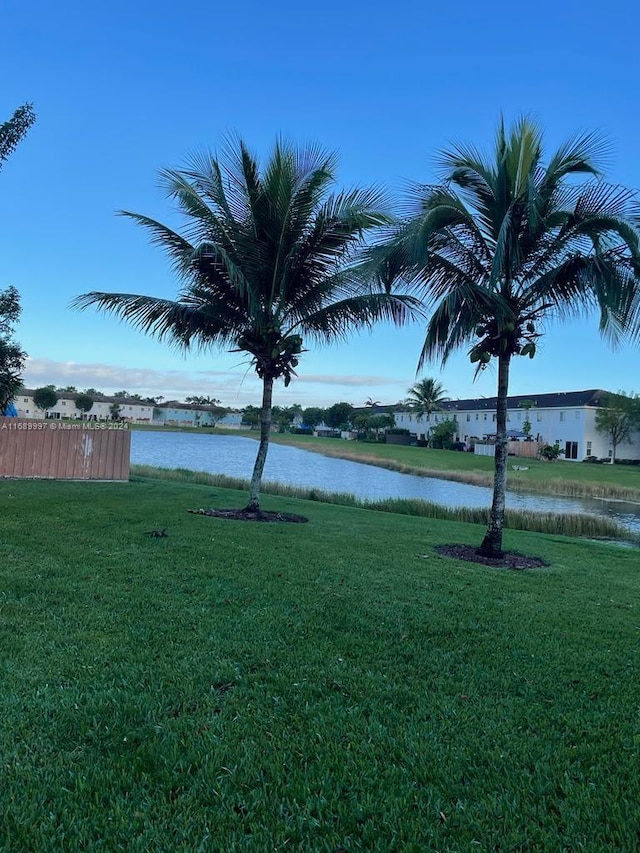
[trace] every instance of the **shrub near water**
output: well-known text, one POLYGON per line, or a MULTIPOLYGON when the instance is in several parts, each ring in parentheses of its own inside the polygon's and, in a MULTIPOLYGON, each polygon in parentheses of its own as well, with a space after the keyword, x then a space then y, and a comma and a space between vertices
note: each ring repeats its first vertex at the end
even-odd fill
POLYGON ((538 572, 504 572, 436 556, 432 547, 443 542, 477 542, 480 527, 286 499, 265 498, 266 508, 306 514, 310 525, 238 524, 187 514, 185 507, 208 505, 241 506, 245 495, 216 487, 152 480, 125 484, 5 482, 0 493, 0 652, 3 662, 3 688, 0 694, 0 836, 3 853, 65 853, 76 850, 177 851, 256 851, 416 853, 427 851, 635 851, 640 781, 637 771, 639 723, 636 678, 639 583, 637 556, 622 548, 508 531, 507 547, 548 559, 552 567, 538 572), (159 526, 168 528, 166 539, 146 535, 159 526))

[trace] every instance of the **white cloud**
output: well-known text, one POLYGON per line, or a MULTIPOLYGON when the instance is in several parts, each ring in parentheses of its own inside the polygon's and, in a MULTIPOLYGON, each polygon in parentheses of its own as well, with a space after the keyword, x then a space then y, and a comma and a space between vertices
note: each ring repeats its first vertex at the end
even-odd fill
POLYGON ((404 387, 408 380, 404 379, 400 380, 382 376, 334 375, 308 375, 304 374, 298 381, 302 383, 352 386, 366 388, 374 386, 392 386, 400 384, 404 387))
POLYGON ((220 397, 223 392, 232 393, 237 391, 239 381, 237 373, 226 371, 191 372, 187 370, 155 370, 147 368, 130 368, 98 363, 63 362, 39 358, 29 358, 27 362, 24 378, 25 384, 30 387, 52 383, 56 385, 74 385, 79 388, 94 387, 107 393, 123 389, 136 393, 151 395, 161 394, 167 397, 182 396, 197 393, 220 397))
MULTIPOLYGON (((219 398, 226 406, 239 407, 249 404, 259 405, 261 394, 261 382, 252 371, 245 368, 241 370, 155 370, 148 368, 130 368, 101 363, 83 363, 72 361, 59 361, 43 358, 28 358, 23 381, 27 387, 37 387, 52 383, 59 386, 73 385, 80 389, 94 387, 107 394, 123 389, 146 396, 162 396, 166 399, 183 399, 191 394, 202 394, 219 398)), ((383 376, 333 375, 314 374, 301 376, 285 389, 281 382, 277 384, 274 399, 275 403, 287 405, 297 402, 304 406, 329 405, 346 397, 355 405, 362 405, 367 396, 384 397, 393 402, 403 396, 410 382, 406 379, 393 379, 383 376), (326 386, 322 391, 317 386, 326 386)))

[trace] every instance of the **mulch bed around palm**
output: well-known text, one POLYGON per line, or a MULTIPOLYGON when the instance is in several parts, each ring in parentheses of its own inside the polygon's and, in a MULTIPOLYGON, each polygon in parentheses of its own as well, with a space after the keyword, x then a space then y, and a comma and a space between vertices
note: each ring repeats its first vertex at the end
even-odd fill
POLYGON ((537 569, 548 567, 549 563, 543 559, 514 552, 505 552, 501 558, 492 558, 479 554, 475 546, 456 544, 435 546, 434 550, 441 555, 493 567, 517 570, 537 569))
POLYGON ((204 509, 186 510, 190 513, 231 520, 277 523, 307 523, 309 519, 300 515, 288 513, 269 511, 249 511, 245 509, 233 508, 235 509, 204 509))

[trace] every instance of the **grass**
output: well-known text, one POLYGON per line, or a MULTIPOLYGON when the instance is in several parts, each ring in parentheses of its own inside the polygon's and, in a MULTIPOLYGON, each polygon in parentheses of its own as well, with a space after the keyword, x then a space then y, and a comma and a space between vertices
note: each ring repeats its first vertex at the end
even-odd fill
MULTIPOLYGON (((483 486, 492 486, 494 459, 473 454, 414 447, 348 441, 289 434, 273 434, 272 441, 296 446, 326 455, 383 467, 403 473, 434 477, 483 486)), ((508 471, 508 488, 517 491, 580 497, 604 498, 640 502, 640 467, 585 464, 561 460, 549 463, 534 459, 521 459, 510 456, 510 463, 526 467, 526 471, 508 471)))
POLYGON ((266 851, 420 853, 427 851, 630 851, 637 848, 640 730, 636 677, 640 575, 636 552, 614 546, 508 531, 506 545, 550 560, 551 568, 534 572, 505 572, 438 557, 431 548, 438 543, 480 541, 480 527, 267 496, 264 507, 306 514, 308 525, 263 525, 228 522, 185 513, 190 507, 241 505, 244 495, 205 485, 138 479, 128 484, 5 482, 0 485, 0 648, 2 653, 0 831, 4 851, 266 851), (145 532, 166 526, 168 538, 154 539, 145 532))
MULTIPOLYGON (((345 506, 437 519, 488 525, 489 508, 450 507, 418 499, 390 499, 375 500, 361 499, 350 493, 334 493, 307 487, 302 487, 267 481, 262 486, 262 493, 345 506)), ((626 528, 606 518, 582 513, 566 514, 508 509, 505 513, 505 524, 506 528, 536 532, 553 533, 570 536, 629 540, 634 538, 626 528)), ((145 465, 132 465, 132 473, 136 476, 204 485, 211 485, 248 492, 249 483, 245 479, 185 469, 168 469, 145 465)))

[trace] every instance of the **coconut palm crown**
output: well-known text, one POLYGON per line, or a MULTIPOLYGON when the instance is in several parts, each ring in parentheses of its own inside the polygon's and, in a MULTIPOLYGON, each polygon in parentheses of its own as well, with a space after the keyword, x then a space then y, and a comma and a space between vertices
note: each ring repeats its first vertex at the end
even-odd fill
POLYGON ((260 443, 251 481, 248 510, 259 511, 261 479, 268 449, 274 380, 282 379, 287 386, 295 373, 306 340, 324 344, 344 338, 354 329, 369 327, 381 319, 403 324, 418 314, 421 308, 416 298, 371 287, 358 273, 355 256, 367 231, 389 222, 384 195, 378 189, 355 189, 332 194, 337 157, 314 146, 299 149, 279 139, 263 169, 241 139, 228 140, 220 156, 210 153, 193 156, 184 169, 162 171, 161 184, 186 220, 180 233, 149 217, 125 211, 121 212, 148 230, 152 240, 167 253, 182 285, 176 300, 122 293, 89 292, 75 299, 74 306, 82 308, 93 305, 128 322, 144 332, 184 349, 221 347, 247 354, 263 384, 260 443))
POLYGON ((412 385, 408 390, 408 396, 405 402, 418 417, 425 415, 429 415, 441 409, 441 404, 449 399, 446 395, 446 390, 439 381, 429 377, 425 377, 412 385))
POLYGON ((507 450, 506 417, 510 362, 516 356, 534 357, 544 318, 570 319, 595 309, 599 314, 601 332, 614 340, 629 330, 640 315, 638 293, 640 250, 635 192, 603 182, 600 170, 608 148, 596 133, 571 138, 544 162, 541 129, 528 118, 520 118, 507 133, 503 122, 499 124, 493 154, 489 158, 473 147, 458 145, 439 156, 440 184, 412 188, 406 222, 382 250, 377 250, 379 279, 389 282, 403 276, 420 293, 430 317, 418 367, 437 356, 444 362, 458 348, 465 347, 477 370, 496 360, 498 377, 494 490, 488 530, 479 551, 495 557, 502 553, 507 450))

